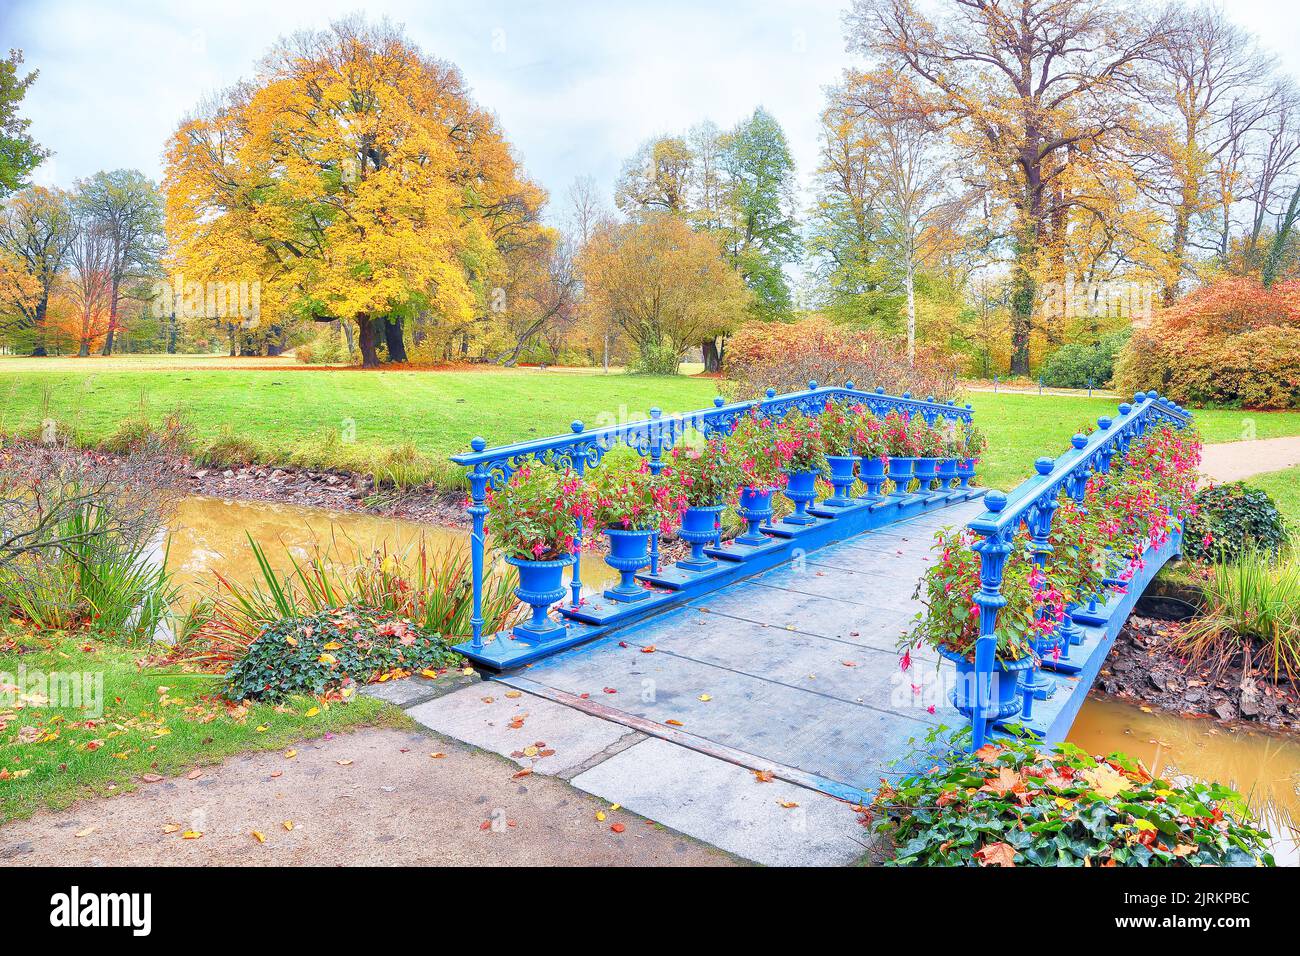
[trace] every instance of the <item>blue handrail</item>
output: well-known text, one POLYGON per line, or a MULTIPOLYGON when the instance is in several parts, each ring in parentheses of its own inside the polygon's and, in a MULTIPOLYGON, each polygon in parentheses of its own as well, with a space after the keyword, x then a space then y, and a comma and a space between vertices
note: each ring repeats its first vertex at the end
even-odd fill
MULTIPOLYGON (((1115 454, 1124 455, 1134 439, 1144 434, 1151 426, 1167 423, 1181 429, 1192 422, 1191 412, 1151 391, 1135 393, 1133 402, 1119 405, 1117 418, 1102 417, 1097 420, 1097 430, 1088 437, 1078 433, 1071 438, 1071 448, 1058 458, 1042 457, 1035 461, 1036 474, 1007 494, 991 490, 984 498, 987 510, 968 524, 981 539, 972 546, 980 557, 980 588, 973 599, 980 610, 980 635, 976 642, 974 668, 974 704, 971 714, 973 751, 984 744, 991 708, 998 612, 1007 603, 1001 592, 1004 567, 1014 548, 1014 536, 1023 522, 1032 534, 1035 560, 1041 566, 1050 552, 1051 523, 1062 490, 1081 504, 1092 473, 1108 473, 1115 454)), ((1032 717, 1034 669, 1029 669, 1022 678, 1025 688, 1022 718, 1032 717)))
MULTIPOLYGON (((873 391, 858 390, 851 381, 841 386, 821 386, 811 380, 806 390, 779 395, 771 388, 762 399, 728 403, 720 397, 714 399, 713 407, 665 416, 658 407, 650 409, 649 418, 587 431, 582 421, 572 422, 570 433, 491 447, 483 437, 472 438, 470 451, 451 456, 451 461, 468 469, 473 594, 472 646, 479 650, 483 645, 482 589, 485 553, 484 523, 489 510, 486 501, 487 490, 502 487, 519 467, 530 461, 557 468, 570 467, 580 474, 598 465, 607 453, 620 446, 630 447, 649 460, 649 467, 656 472, 663 466, 663 454, 692 430, 709 437, 729 434, 739 421, 757 407, 765 416, 779 419, 796 408, 809 415, 821 414, 828 400, 842 399, 862 403, 873 415, 882 416, 893 410, 908 417, 920 413, 930 425, 941 418, 956 422, 971 423, 973 416, 971 405, 915 398, 909 393, 894 397, 878 387, 873 391)), ((579 603, 582 585, 579 562, 574 563, 570 584, 574 606, 579 603)), ((658 537, 651 542, 651 572, 657 571, 658 537)), ((583 528, 579 524, 577 540, 580 545, 583 528)))

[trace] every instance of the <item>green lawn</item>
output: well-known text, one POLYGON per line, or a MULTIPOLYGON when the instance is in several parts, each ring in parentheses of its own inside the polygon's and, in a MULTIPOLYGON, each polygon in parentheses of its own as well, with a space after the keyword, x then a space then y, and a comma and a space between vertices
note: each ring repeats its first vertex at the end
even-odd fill
POLYGON ((294 698, 280 709, 265 703, 237 709, 214 697, 220 685, 211 677, 140 665, 145 654, 79 635, 32 635, 6 627, 0 631, 0 815, 0 824, 44 807, 59 809, 80 798, 130 791, 141 784, 140 774, 175 775, 246 751, 287 749, 296 741, 355 726, 406 722, 400 712, 374 698, 358 696, 353 702, 325 706, 310 698, 294 698), (83 692, 81 707, 54 706, 79 701, 52 693, 42 678, 55 673, 76 679, 83 692), (86 701, 98 697, 102 702, 102 715, 84 707, 86 701), (102 697, 94 691, 95 675, 102 675, 102 697))
POLYGON ((1257 475, 1246 480, 1248 485, 1264 490, 1273 498, 1287 522, 1292 533, 1300 533, 1300 466, 1288 469, 1257 475))
MULTIPOLYGON (((212 440, 226 423, 267 450, 269 458, 285 460, 297 445, 325 434, 355 436, 351 450, 362 455, 410 441, 428 458, 441 461, 480 434, 495 444, 564 432, 575 418, 595 427, 643 417, 656 404, 666 412, 706 408, 718 391, 717 381, 693 376, 647 377, 567 371, 509 370, 475 371, 406 371, 312 370, 290 364, 260 370, 213 367, 217 362, 173 357, 168 363, 58 359, 0 359, 0 432, 35 433, 47 413, 72 427, 81 442, 96 443, 115 433, 122 420, 138 412, 143 398, 153 416, 181 408, 200 441, 212 440)), ((1031 473, 1035 457, 1064 452, 1071 434, 1083 424, 1116 411, 1114 400, 1061 395, 978 393, 969 396, 978 422, 990 436, 990 450, 982 472, 983 482, 1006 489, 1031 473)), ((1268 413, 1216 410, 1196 413, 1207 442, 1300 434, 1300 412, 1268 413)))

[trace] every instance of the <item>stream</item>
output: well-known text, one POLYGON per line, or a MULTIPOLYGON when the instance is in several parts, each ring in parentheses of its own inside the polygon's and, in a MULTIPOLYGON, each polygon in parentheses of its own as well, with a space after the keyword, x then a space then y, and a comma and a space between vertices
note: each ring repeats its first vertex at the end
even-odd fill
MULTIPOLYGON (((1176 780, 1216 780, 1241 791, 1274 839, 1273 851, 1279 865, 1300 866, 1300 741, 1274 736, 1243 725, 1228 725, 1161 712, 1146 713, 1137 705, 1111 699, 1087 699, 1068 738, 1094 755, 1123 751, 1141 760, 1153 774, 1176 780)), ((173 522, 168 562, 186 599, 192 600, 212 586, 214 570, 233 581, 247 584, 261 579, 248 536, 260 543, 273 567, 282 573, 291 569, 290 557, 305 560, 317 546, 337 545, 345 552, 383 548, 399 553, 423 538, 431 548, 464 542, 468 532, 388 518, 293 505, 192 496, 181 500, 173 522)), ((597 554, 582 557, 584 591, 603 589, 619 577, 597 554)))

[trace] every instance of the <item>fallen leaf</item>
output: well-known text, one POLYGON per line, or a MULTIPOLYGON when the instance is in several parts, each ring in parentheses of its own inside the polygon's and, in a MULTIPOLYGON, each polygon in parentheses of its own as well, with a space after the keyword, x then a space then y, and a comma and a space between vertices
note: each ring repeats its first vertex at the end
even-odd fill
POLYGON ((519 779, 530 775, 534 772, 528 768, 523 768, 512 775, 512 779, 519 779))
POLYGON ((198 769, 194 769, 190 773, 186 775, 188 780, 197 780, 203 776, 203 771, 198 769))
POLYGON ((780 807, 788 809, 795 808, 799 806, 798 802, 788 801, 778 801, 777 802, 780 807))
POLYGON ((182 839, 190 840, 202 838, 203 834, 201 831, 190 830, 184 832, 182 835, 182 839))
POLYGON ((164 779, 163 776, 153 773, 145 773, 140 776, 141 780, 146 783, 155 783, 160 782, 164 779))
POLYGON ((775 779, 773 771, 769 770, 754 770, 752 772, 758 782, 771 782, 775 779))
POLYGON ((178 832, 183 828, 178 824, 167 824, 162 827, 162 832, 165 834, 170 834, 178 832))
POLYGON ((713 700, 710 694, 704 693, 706 694, 702 694, 697 698, 701 701, 706 702, 713 700))
POLYGON ((287 831, 294 831, 295 826, 292 820, 287 820, 282 823, 283 828, 287 831))
POLYGON ((98 827, 92 825, 76 832, 75 835, 78 838, 82 838, 90 835, 98 829, 98 827))
POLYGON ((610 687, 603 688, 604 693, 609 694, 617 694, 617 689, 610 687))
POLYGON ((442 752, 434 752, 430 754, 430 758, 437 759, 441 759, 446 757, 446 754, 442 752))
POLYGON ((665 722, 666 724, 671 726, 680 727, 684 726, 682 722, 674 719, 667 719, 665 722))
POLYGON ((656 645, 648 645, 641 648, 639 652, 648 654, 650 653, 654 653, 656 649, 656 645))
POLYGON ((354 762, 350 759, 340 759, 335 762, 340 766, 351 766, 354 762))
POLYGON ((320 707, 314 706, 305 711, 305 716, 309 718, 317 716, 320 712, 320 707))
POLYGON ((521 692, 517 690, 510 690, 505 693, 505 697, 512 699, 521 697, 521 692))
POLYGON ((602 822, 606 819, 606 815, 604 811, 598 810, 595 815, 597 821, 602 822))
POLYGON ((296 749, 288 749, 284 754, 285 759, 292 759, 296 757, 297 753, 296 749))
POLYGON ((274 779, 274 778, 278 778, 282 775, 283 771, 279 770, 276 770, 271 772, 269 776, 274 779))
POLYGON ((266 835, 259 831, 255 830, 250 834, 257 843, 262 844, 266 842, 266 835))
POLYGON ((1092 768, 1081 771, 1078 775, 1087 782, 1097 794, 1105 799, 1112 799, 1120 793, 1129 790, 1133 784, 1129 779, 1105 763, 1096 768, 1092 768))
POLYGON ((986 846, 975 852, 974 856, 979 860, 982 866, 1014 867, 1015 850, 1010 844, 1003 842, 997 842, 986 846))
POLYGON ((615 833, 622 833, 625 829, 625 825, 621 823, 615 823, 610 826, 611 831, 615 833))

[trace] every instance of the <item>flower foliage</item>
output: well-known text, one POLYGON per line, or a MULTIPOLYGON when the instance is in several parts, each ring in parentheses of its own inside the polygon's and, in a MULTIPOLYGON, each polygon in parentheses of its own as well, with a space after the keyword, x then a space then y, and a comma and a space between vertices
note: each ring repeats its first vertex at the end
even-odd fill
POLYGON ((590 516, 594 528, 605 530, 652 530, 665 532, 671 530, 687 505, 686 497, 667 474, 654 475, 643 460, 636 469, 604 467, 588 478, 586 492, 591 509, 590 516))
POLYGON ((558 470, 542 465, 525 464, 514 473, 502 489, 489 491, 487 497, 488 513, 485 524, 493 543, 506 556, 526 560, 550 560, 574 553, 576 545, 579 517, 590 517, 591 507, 581 479, 573 470, 558 470))
POLYGON ((883 424, 884 430, 885 451, 888 457, 913 457, 919 455, 920 451, 915 439, 915 432, 908 418, 895 411, 891 411, 885 416, 883 424))
POLYGON ((734 503, 745 476, 729 452, 726 442, 719 438, 711 438, 700 447, 686 446, 675 446, 670 452, 664 472, 674 487, 676 495, 685 499, 686 507, 708 507, 734 503))
POLYGON ((1068 743, 1044 754, 1034 743, 1014 741, 987 744, 974 754, 969 753, 968 737, 956 736, 953 751, 926 772, 908 775, 895 784, 883 784, 872 803, 863 809, 861 821, 890 840, 895 852, 886 865, 975 866, 1172 866, 1275 865, 1267 846, 1269 834, 1256 827, 1239 793, 1217 784, 1195 783, 1179 785, 1154 777, 1138 762, 1119 752, 1097 758, 1068 743))
POLYGON ((851 404, 841 400, 828 400, 818 417, 825 447, 825 454, 835 456, 851 456, 856 454, 857 436, 865 421, 872 421, 864 407, 858 403, 851 404))
POLYGON ((776 441, 775 424, 772 420, 761 415, 756 411, 738 420, 727 442, 728 452, 742 473, 742 487, 763 490, 783 487, 786 480, 784 470, 789 466, 789 444, 776 441))
POLYGON ((822 472, 827 468, 826 455, 826 441, 823 434, 820 416, 809 416, 798 410, 792 410, 774 426, 774 435, 778 453, 783 459, 787 470, 794 473, 813 472, 822 472))

